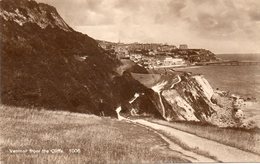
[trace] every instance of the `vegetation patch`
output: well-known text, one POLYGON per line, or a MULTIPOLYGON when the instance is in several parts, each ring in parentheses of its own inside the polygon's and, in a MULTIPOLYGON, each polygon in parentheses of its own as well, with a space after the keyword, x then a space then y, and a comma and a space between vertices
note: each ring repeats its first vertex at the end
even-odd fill
POLYGON ((157 135, 151 131, 133 124, 108 118, 102 118, 92 115, 81 114, 58 111, 49 111, 38 109, 28 109, 4 106, 0 106, 0 118, 1 138, 0 142, 1 150, 1 161, 8 163, 69 163, 130 163, 186 162, 189 162, 177 153, 172 151, 166 147, 167 144, 157 135), (27 150, 27 153, 12 153, 11 150, 27 150), (45 149, 45 153, 41 152, 37 152, 37 150, 44 151, 45 149), (47 154, 47 150, 52 151, 47 154))

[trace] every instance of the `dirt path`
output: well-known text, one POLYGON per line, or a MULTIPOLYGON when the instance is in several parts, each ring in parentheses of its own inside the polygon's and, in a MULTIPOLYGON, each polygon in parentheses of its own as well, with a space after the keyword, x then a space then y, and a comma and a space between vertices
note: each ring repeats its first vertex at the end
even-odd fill
POLYGON ((127 122, 133 123, 137 123, 141 126, 147 129, 151 130, 158 135, 166 142, 168 143, 170 149, 175 152, 179 153, 181 157, 188 160, 192 162, 219 162, 219 161, 211 159, 206 157, 192 152, 184 149, 180 146, 177 144, 173 142, 168 138, 166 136, 155 130, 154 129, 153 127, 150 127, 141 123, 140 121, 136 120, 131 120, 121 116, 120 114, 121 108, 121 106, 119 106, 116 110, 118 117, 118 119, 122 121, 123 120, 127 122))
POLYGON ((159 100, 162 108, 162 113, 163 111, 162 115, 165 119, 166 118, 165 115, 165 109, 164 105, 162 101, 161 94, 161 92, 157 92, 158 96, 159 96, 159 100))
MULTIPOLYGON (((161 137, 164 141, 168 143, 168 147, 173 151, 179 153, 180 157, 189 160, 191 162, 219 162, 219 161, 206 157, 184 149, 180 146, 172 141, 168 138, 159 132, 155 130, 153 130, 153 128, 146 127, 148 126, 140 125, 143 127, 152 131, 161 137)), ((132 122, 136 122, 131 120, 127 120, 125 121, 132 122)))
POLYGON ((167 81, 163 81, 159 83, 158 82, 155 86, 154 85, 151 89, 158 94, 161 107, 162 107, 162 115, 165 119, 166 118, 165 115, 165 108, 163 102, 162 103, 161 93, 163 89, 168 82, 167 81))
POLYGON ((179 151, 188 156, 189 156, 193 157, 195 162, 211 162, 215 160, 210 159, 189 151, 185 150, 184 150, 174 143, 173 143, 163 135, 166 134, 170 137, 171 136, 174 138, 178 138, 183 144, 187 145, 191 148, 193 149, 197 149, 201 151, 206 152, 211 156, 217 157, 217 161, 226 162, 259 162, 260 160, 260 156, 256 155, 252 153, 241 150, 234 147, 228 146, 214 141, 199 137, 195 135, 175 129, 174 128, 161 125, 144 120, 139 119, 137 120, 131 120, 131 122, 137 123, 145 126, 151 128, 157 132, 155 133, 159 133, 164 140, 169 143, 173 150, 175 150, 179 151))
POLYGON ((177 84, 181 82, 181 79, 179 75, 177 75, 177 77, 178 81, 172 84, 173 85, 169 88, 173 89, 173 87, 177 84))

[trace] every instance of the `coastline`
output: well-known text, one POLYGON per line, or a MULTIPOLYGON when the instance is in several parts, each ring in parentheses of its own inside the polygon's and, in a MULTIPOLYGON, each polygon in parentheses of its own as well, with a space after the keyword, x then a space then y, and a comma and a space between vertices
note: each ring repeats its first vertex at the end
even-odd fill
MULTIPOLYGON (((260 82, 258 78, 260 76, 258 73, 259 65, 246 65, 248 64, 240 65, 229 65, 195 65, 173 66, 164 66, 155 68, 149 70, 156 70, 159 72, 163 70, 171 73, 178 72, 184 72, 191 73, 193 76, 198 74, 204 76, 209 82, 214 89, 214 91, 222 91, 227 93, 227 97, 235 100, 234 106, 236 106, 238 110, 242 111, 243 115, 245 121, 254 121, 258 128, 260 127, 260 107, 259 86, 260 82), (217 68, 218 73, 216 74, 210 69, 214 69, 217 68), (231 74, 226 74, 229 70, 231 68, 231 74), (238 77, 234 77, 231 75, 239 75, 238 77), (201 71, 203 69, 208 71, 205 72, 201 71), (254 76, 251 77, 247 76, 250 74, 254 76), (247 85, 242 85, 243 82, 247 85), (219 80, 222 83, 218 83, 219 80), (246 69, 251 68, 248 70, 246 69)), ((231 59, 228 54, 224 61, 226 61, 246 62, 259 62, 260 60, 246 59, 242 56, 234 56, 237 58, 231 59)))
MULTIPOLYGON (((227 85, 223 91, 228 93, 230 97, 232 97, 237 100, 237 103, 238 109, 242 111, 245 118, 245 121, 254 121, 256 126, 259 128, 260 128, 260 103, 259 98, 256 93, 254 95, 252 92, 249 94, 244 94, 241 92, 240 91, 241 88, 234 92, 234 88, 232 91, 232 88, 228 86, 227 85)), ((191 67, 179 68, 175 70, 189 72, 191 72, 186 70, 188 69, 197 70, 195 69, 201 68, 199 69, 209 68, 209 66, 193 66, 195 67, 191 67)), ((216 89, 220 88, 224 88, 219 84, 215 84, 216 83, 216 82, 211 79, 213 78, 208 78, 206 77, 206 79, 212 84, 213 82, 215 85, 214 88, 219 87, 216 89)), ((256 79, 258 76, 258 75, 254 75, 256 79)), ((202 71, 202 73, 201 74, 205 76, 206 76, 202 71)), ((222 66, 218 66, 216 67, 220 67, 222 66)), ((231 81, 232 81, 231 77, 230 80, 231 81)), ((193 71, 192 74, 194 74, 193 71)), ((257 81, 257 79, 254 80, 257 81)), ((257 90, 257 88, 254 89, 257 90)), ((235 67, 237 66, 232 66, 235 67)), ((246 66, 241 66, 244 67, 246 66)))

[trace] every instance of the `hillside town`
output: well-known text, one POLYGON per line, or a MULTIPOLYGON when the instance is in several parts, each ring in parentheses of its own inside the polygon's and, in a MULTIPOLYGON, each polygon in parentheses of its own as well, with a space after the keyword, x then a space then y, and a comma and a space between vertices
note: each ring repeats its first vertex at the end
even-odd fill
POLYGON ((209 50, 201 49, 190 49, 187 44, 182 44, 178 47, 174 45, 163 44, 153 43, 131 43, 127 44, 118 42, 118 43, 109 42, 105 41, 98 41, 100 47, 106 51, 117 56, 118 59, 129 59, 141 66, 150 69, 156 68, 179 67, 198 64, 208 62, 216 61, 217 59, 214 53, 210 52, 209 50))

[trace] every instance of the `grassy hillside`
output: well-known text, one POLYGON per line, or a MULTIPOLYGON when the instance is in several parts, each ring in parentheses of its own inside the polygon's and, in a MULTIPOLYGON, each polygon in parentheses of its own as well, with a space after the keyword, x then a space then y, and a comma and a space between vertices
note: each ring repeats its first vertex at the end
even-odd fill
POLYGON ((110 162, 123 163, 127 162, 133 163, 148 162, 146 163, 157 162, 187 162, 176 153, 169 150, 161 138, 152 132, 146 129, 130 123, 117 121, 118 120, 107 118, 102 118, 92 115, 79 114, 67 112, 40 110, 0 106, 0 130, 1 161, 8 163, 45 163, 105 163, 110 162), (10 150, 27 150, 31 152, 27 153, 11 153, 10 150), (45 153, 37 151, 45 149, 45 153), (50 153, 46 153, 49 149, 50 153))
POLYGON ((119 65, 121 66, 117 68, 117 72, 120 74, 121 74, 125 71, 134 72, 132 73, 137 73, 148 74, 148 71, 144 68, 138 65, 129 59, 120 59, 120 62, 123 64, 119 65))
MULTIPOLYGON (((137 93, 150 92, 143 96, 147 101, 141 101, 139 106, 149 106, 149 109, 140 109, 140 113, 148 113, 152 115, 161 115, 157 110, 158 99, 152 95, 154 95, 152 91, 147 91, 148 89, 130 76, 123 75, 124 71, 128 71, 140 73, 148 73, 145 69, 128 60, 119 61, 115 55, 105 52, 98 44, 95 40, 84 34, 77 32, 66 26, 68 29, 64 30, 63 26, 56 25, 58 21, 65 23, 54 7, 31 0, 2 0, 0 3, 0 10, 5 14, 0 14, 0 24, 2 25, 0 41, 4 46, 0 48, 1 68, 0 72, 1 76, 0 89, 1 87, 1 103, 10 106, 46 108, 52 110, 61 110, 73 112, 117 117, 115 110, 119 105, 124 106, 129 106, 129 100, 137 93), (41 28, 41 18, 45 22, 49 22, 45 28, 41 28), (17 22, 18 20, 27 22, 20 26, 17 22), (33 18, 40 18, 36 20, 33 18)), ((126 109, 126 113, 130 113, 130 110, 126 109)))
POLYGON ((133 78, 137 80, 144 85, 149 88, 150 88, 157 84, 162 78, 163 77, 159 74, 144 74, 136 73, 132 73, 132 76, 135 77, 133 78))

